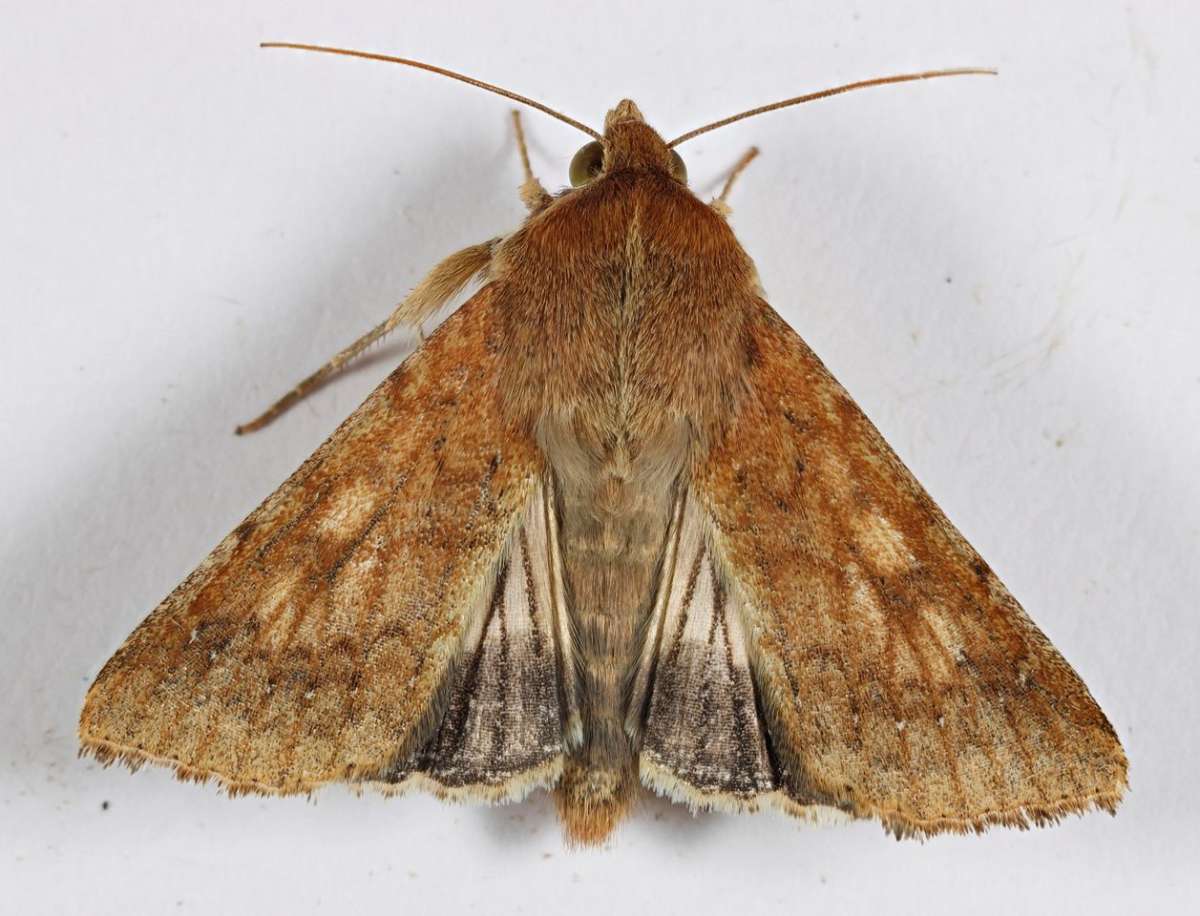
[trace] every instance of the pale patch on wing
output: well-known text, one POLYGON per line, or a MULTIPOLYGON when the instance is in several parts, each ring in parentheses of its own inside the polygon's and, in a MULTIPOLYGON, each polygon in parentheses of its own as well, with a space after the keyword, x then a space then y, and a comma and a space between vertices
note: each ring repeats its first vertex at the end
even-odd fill
POLYGON ((863 553, 875 573, 883 575, 898 574, 911 567, 916 561, 908 548, 900 531, 884 516, 875 512, 866 511, 854 516, 851 524, 858 541, 862 545, 863 553))
POLYGON ((360 531, 369 519, 375 505, 373 488, 364 482, 357 482, 330 496, 329 506, 317 523, 316 528, 321 534, 337 538, 344 537, 347 532, 360 531))
POLYGON ((931 604, 922 608, 921 615, 934 644, 941 648, 941 652, 929 652, 929 662, 931 671, 940 681, 948 683, 953 681, 956 676, 955 667, 964 659, 963 641, 960 633, 941 608, 931 604))
POLYGON ((886 620, 878 600, 877 592, 871 586, 856 563, 849 563, 845 569, 845 573, 849 586, 849 602, 855 613, 863 622, 861 638, 872 643, 871 648, 877 651, 881 649, 886 636, 886 620))
POLYGON ((283 648, 299 621, 306 613, 303 597, 299 592, 302 576, 299 570, 282 570, 265 588, 260 604, 252 612, 257 625, 257 641, 266 651, 275 652, 283 648))

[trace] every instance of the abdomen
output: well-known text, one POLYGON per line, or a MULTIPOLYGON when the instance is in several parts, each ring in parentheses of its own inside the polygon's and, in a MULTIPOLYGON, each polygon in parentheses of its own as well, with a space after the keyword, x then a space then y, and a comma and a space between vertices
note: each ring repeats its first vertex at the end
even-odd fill
POLYGON ((627 808, 638 786, 635 739, 625 732, 631 683, 656 591, 674 496, 687 447, 683 427, 666 423, 651 440, 613 442, 609 448, 590 446, 568 426, 546 423, 540 432, 555 481, 561 531, 560 540, 568 611, 573 637, 569 655, 575 666, 563 674, 577 679, 583 735, 578 746, 569 748, 558 803, 572 835, 584 840, 594 832, 606 833, 627 808))

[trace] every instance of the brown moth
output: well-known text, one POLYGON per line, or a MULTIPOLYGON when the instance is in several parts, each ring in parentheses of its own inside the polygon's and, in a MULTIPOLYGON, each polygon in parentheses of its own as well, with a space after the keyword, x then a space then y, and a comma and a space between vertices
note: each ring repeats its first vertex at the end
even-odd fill
POLYGON ((1126 760, 1113 729, 1077 675, 943 514, 817 357, 764 300, 753 264, 727 225, 725 198, 745 156, 716 200, 706 204, 689 191, 676 145, 702 132, 752 114, 868 85, 977 71, 944 71, 866 81, 757 109, 664 142, 627 99, 608 112, 602 134, 509 91, 405 59, 310 47, 414 65, 475 84, 551 114, 593 136, 571 163, 572 188, 551 196, 532 175, 518 127, 528 217, 513 234, 460 251, 438 265, 391 317, 242 431, 263 425, 393 327, 420 322, 476 277, 482 286, 136 629, 95 679, 81 714, 82 749, 104 762, 167 764, 183 779, 215 779, 231 793, 305 794, 336 780, 397 792, 418 786, 445 798, 502 801, 549 787, 570 841, 594 844, 609 836, 644 786, 698 809, 749 811, 768 803, 803 817, 826 812, 879 820, 898 837, 1047 823, 1094 807, 1113 812, 1126 786, 1126 760))

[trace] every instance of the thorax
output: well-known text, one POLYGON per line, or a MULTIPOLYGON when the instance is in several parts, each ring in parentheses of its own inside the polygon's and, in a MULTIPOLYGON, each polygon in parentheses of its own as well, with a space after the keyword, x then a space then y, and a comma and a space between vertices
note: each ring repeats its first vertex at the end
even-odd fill
POLYGON ((596 459, 635 460, 649 450, 673 453, 712 441, 740 397, 752 355, 744 322, 756 295, 755 269, 723 219, 678 183, 654 172, 617 172, 588 187, 567 192, 532 217, 499 248, 491 273, 498 288, 505 354, 502 393, 517 416, 541 430, 553 429, 555 442, 573 440, 596 459))

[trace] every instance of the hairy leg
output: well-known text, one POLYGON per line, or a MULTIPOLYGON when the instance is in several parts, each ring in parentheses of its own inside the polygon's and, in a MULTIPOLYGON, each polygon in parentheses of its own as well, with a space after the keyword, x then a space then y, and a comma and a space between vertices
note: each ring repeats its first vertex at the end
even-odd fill
POLYGON ((261 429, 324 383, 372 345, 401 324, 418 326, 460 290, 474 277, 488 267, 496 239, 466 248, 449 256, 433 268, 386 320, 339 352, 320 368, 298 384, 254 420, 236 427, 235 432, 240 435, 261 429))

